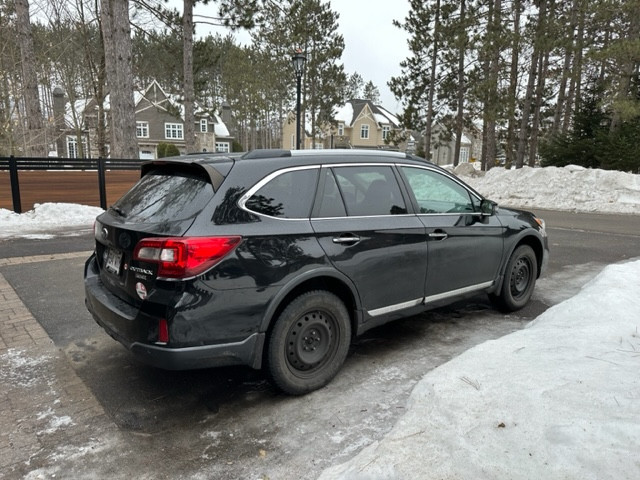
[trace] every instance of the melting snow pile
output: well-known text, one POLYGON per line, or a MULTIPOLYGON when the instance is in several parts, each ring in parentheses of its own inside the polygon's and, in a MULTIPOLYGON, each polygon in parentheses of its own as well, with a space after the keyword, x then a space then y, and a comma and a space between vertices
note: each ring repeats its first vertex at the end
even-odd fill
POLYGON ((103 212, 102 208, 66 203, 45 203, 35 205, 34 209, 22 214, 17 214, 6 209, 0 209, 0 237, 17 237, 46 238, 45 233, 64 228, 91 228, 96 217, 103 212))
POLYGON ((507 170, 503 168, 493 168, 483 176, 466 176, 462 173, 461 178, 485 196, 503 205, 524 208, 537 208, 574 211, 579 212, 620 213, 640 213, 640 175, 597 169, 588 169, 578 166, 572 165, 560 168, 556 167, 536 168, 525 167, 517 170, 507 170))

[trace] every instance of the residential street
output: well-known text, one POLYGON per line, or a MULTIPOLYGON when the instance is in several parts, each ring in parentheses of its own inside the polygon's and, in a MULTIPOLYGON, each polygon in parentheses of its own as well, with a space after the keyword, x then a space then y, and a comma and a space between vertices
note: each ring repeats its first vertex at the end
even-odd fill
POLYGON ((0 373, 0 384, 11 392, 2 403, 2 430, 19 431, 19 436, 3 434, 0 446, 0 470, 5 478, 71 478, 96 477, 257 479, 316 478, 328 466, 345 461, 390 430, 403 412, 412 387, 428 372, 476 345, 520 329, 546 309, 572 296, 607 264, 640 257, 640 216, 583 214, 536 210, 547 222, 551 252, 549 268, 537 285, 532 302, 516 315, 504 315, 492 309, 484 296, 375 329, 353 344, 346 364, 335 380, 325 388, 303 397, 287 397, 276 392, 260 373, 243 367, 185 372, 165 372, 141 365, 95 324, 84 307, 82 277, 84 262, 93 245, 90 232, 44 240, 0 240, 0 314, 33 320, 33 346, 0 350, 0 366, 17 368, 20 374, 0 373), (20 394, 26 401, 18 405, 20 394))

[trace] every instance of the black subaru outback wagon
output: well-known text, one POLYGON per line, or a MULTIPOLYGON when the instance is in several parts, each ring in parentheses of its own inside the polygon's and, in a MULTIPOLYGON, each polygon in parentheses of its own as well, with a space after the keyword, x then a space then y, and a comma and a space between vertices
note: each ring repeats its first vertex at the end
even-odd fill
POLYGON ((112 336, 148 364, 167 369, 190 369, 237 364, 265 369, 275 385, 289 394, 302 394, 324 386, 335 376, 345 359, 352 338, 373 327, 481 292, 487 292, 498 307, 516 311, 527 303, 547 260, 548 246, 544 222, 530 213, 498 207, 448 172, 415 156, 393 152, 345 150, 317 151, 257 150, 241 156, 199 155, 145 162, 139 182, 95 222, 95 251, 85 266, 86 305, 98 323, 112 336))

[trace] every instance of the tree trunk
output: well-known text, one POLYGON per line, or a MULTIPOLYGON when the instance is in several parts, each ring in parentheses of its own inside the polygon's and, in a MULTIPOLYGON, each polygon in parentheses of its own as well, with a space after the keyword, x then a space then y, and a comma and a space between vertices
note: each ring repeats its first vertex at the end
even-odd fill
POLYGON ((456 135, 454 155, 454 166, 458 166, 460 157, 461 141, 463 133, 465 80, 464 71, 464 59, 466 51, 466 34, 465 30, 466 0, 461 0, 460 5, 460 43, 458 53, 458 73, 457 100, 456 129, 456 135))
POLYGON ((536 160, 538 141, 540 121, 542 103, 543 103, 544 86, 549 62, 549 57, 550 53, 546 51, 543 56, 541 53, 538 68, 539 74, 536 88, 534 112, 533 117, 530 136, 529 157, 528 165, 531 167, 535 167, 536 160))
POLYGON ((532 56, 522 116, 519 135, 518 136, 518 148, 516 160, 516 168, 522 168, 524 165, 524 159, 526 151, 527 139, 529 128, 529 123, 534 94, 536 83, 538 65, 541 54, 541 43, 544 32, 544 19, 546 15, 546 0, 541 0, 537 21, 536 31, 533 54, 532 56))
POLYGON ((101 0, 102 30, 105 54, 105 66, 108 89, 110 97, 110 108, 111 158, 139 158, 136 136, 135 109, 133 95, 133 85, 131 60, 131 35, 128 10, 129 0, 101 0))
POLYGON ((515 135, 516 120, 515 116, 517 100, 518 74, 520 46, 521 33, 520 32, 520 24, 522 9, 522 0, 515 0, 514 5, 514 26, 511 59, 509 89, 509 93, 507 99, 508 104, 507 109, 508 120, 506 156, 505 168, 510 169, 515 162, 516 134, 515 135))
POLYGON ((425 144, 424 148, 425 152, 425 158, 429 161, 431 158, 431 141, 433 121, 433 103, 435 90, 436 74, 436 69, 438 61, 438 45, 440 25, 440 0, 436 0, 436 11, 435 15, 432 52, 430 77, 425 130, 425 144))
MULTIPOLYGON (((618 132, 623 121, 622 111, 629 108, 629 102, 638 101, 633 97, 637 97, 637 93, 634 95, 632 91, 632 81, 637 72, 639 59, 636 46, 636 53, 628 52, 622 57, 617 91, 615 97, 615 101, 609 133, 613 136, 618 132)), ((624 43, 636 41, 640 36, 640 22, 637 11, 635 15, 630 15, 630 23, 628 31, 623 39, 624 43)), ((627 51, 632 49, 627 46, 627 51)))
POLYGON ((28 0, 15 0, 16 18, 21 57, 23 90, 22 94, 24 99, 27 128, 26 155, 46 157, 48 148, 44 129, 44 125, 38 90, 38 82, 34 64, 35 57, 31 32, 28 0))
POLYGON ((194 0, 184 0, 183 25, 183 63, 184 67, 183 76, 184 104, 184 124, 185 145, 187 153, 195 152, 196 148, 195 143, 194 91, 193 66, 193 14, 194 0))
POLYGON ((554 120, 551 132, 552 135, 556 135, 560 131, 561 123, 563 116, 563 112, 565 108, 571 109, 570 104, 565 104, 567 83, 568 83, 574 49, 574 45, 573 41, 575 28, 576 28, 578 5, 580 0, 574 0, 571 7, 570 22, 567 33, 567 37, 571 39, 565 49, 565 55, 558 95, 554 115, 554 120))
POLYGON ((489 33, 491 50, 488 53, 488 70, 489 74, 488 81, 487 103, 485 104, 486 148, 485 160, 483 160, 483 169, 487 170, 495 165, 497 153, 496 128, 498 105, 498 82, 499 70, 500 50, 501 42, 499 42, 501 17, 502 0, 497 0, 490 2, 489 27, 489 33))
POLYGON ((585 9, 583 4, 583 0, 576 0, 580 5, 578 13, 578 30, 576 34, 576 38, 573 55, 574 57, 569 90, 567 97, 562 129, 563 134, 567 133, 571 122, 572 114, 578 111, 580 102, 582 74, 582 53, 584 42, 585 9))

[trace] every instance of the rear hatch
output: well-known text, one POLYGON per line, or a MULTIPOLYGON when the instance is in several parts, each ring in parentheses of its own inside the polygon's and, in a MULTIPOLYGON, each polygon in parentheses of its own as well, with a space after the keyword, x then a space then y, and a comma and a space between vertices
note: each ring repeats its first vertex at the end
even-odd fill
POLYGON ((145 164, 142 169, 142 178, 121 198, 104 213, 98 217, 95 225, 96 257, 101 279, 110 291, 129 303, 137 305, 146 297, 146 290, 154 285, 157 267, 153 264, 137 262, 133 257, 136 246, 141 239, 153 237, 180 237, 184 235, 200 212, 208 205, 233 164, 231 159, 219 159, 214 167, 207 163, 188 161, 156 161, 145 164))

